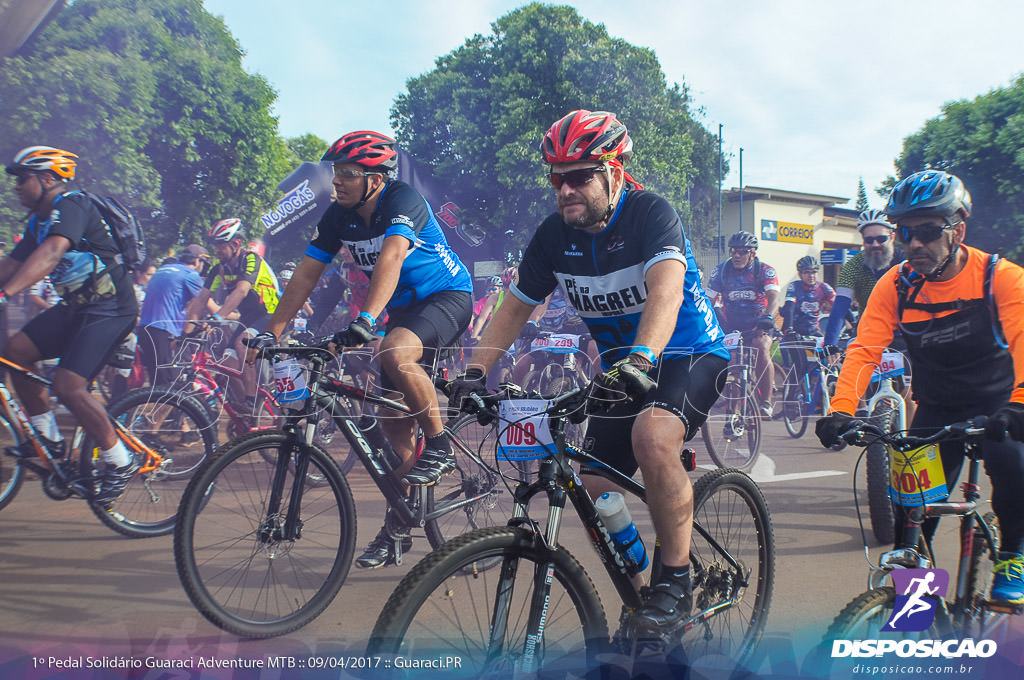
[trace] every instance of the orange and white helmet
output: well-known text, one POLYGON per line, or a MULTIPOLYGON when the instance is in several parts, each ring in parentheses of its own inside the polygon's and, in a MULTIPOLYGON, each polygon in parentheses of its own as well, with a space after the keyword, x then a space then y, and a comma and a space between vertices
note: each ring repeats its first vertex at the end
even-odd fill
POLYGON ((244 238, 244 232, 242 226, 241 220, 237 218, 227 218, 214 223, 207 235, 209 241, 224 242, 230 242, 236 238, 244 238))
POLYGON ((51 171, 64 182, 74 179, 77 164, 75 160, 79 156, 65 150, 47 146, 32 146, 23 149, 16 154, 12 162, 6 165, 6 172, 13 175, 51 171))

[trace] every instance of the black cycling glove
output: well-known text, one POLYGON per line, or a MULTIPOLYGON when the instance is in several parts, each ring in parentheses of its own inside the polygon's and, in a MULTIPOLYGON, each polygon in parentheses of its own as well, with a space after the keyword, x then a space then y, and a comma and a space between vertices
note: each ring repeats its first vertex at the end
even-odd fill
POLYGON ((855 417, 847 413, 836 411, 818 420, 815 426, 815 433, 823 447, 831 447, 842 442, 838 436, 847 430, 855 417))
POLYGON ((479 368, 471 368, 452 381, 449 396, 449 417, 456 417, 461 410, 468 405, 463 402, 469 399, 472 394, 487 394, 485 373, 479 368))
POLYGON ((755 324, 755 330, 770 331, 775 329, 775 324, 773 316, 767 314, 758 318, 755 324))
POLYGON ((657 382, 648 376, 648 372, 653 368, 652 362, 646 357, 638 353, 632 353, 624 359, 617 362, 594 378, 594 389, 591 397, 600 401, 615 403, 625 400, 631 401, 641 397, 657 387, 657 382))
POLYGON ((262 331, 255 336, 242 341, 249 349, 261 350, 267 347, 276 345, 278 343, 278 339, 271 331, 262 331))
POLYGON ((357 347, 372 341, 376 338, 373 327, 366 317, 360 316, 353 320, 345 330, 335 333, 332 339, 333 343, 340 347, 357 347))
POLYGON ((999 409, 987 419, 985 426, 985 434, 988 439, 994 441, 1003 441, 1007 434, 1014 440, 1018 442, 1024 441, 1024 404, 1010 402, 999 409))

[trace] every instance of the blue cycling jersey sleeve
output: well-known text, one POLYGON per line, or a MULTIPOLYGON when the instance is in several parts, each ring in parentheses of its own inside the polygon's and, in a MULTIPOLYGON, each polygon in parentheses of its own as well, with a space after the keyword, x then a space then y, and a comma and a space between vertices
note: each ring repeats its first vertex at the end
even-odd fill
POLYGON ((827 324, 825 335, 825 344, 835 345, 842 330, 844 320, 849 309, 852 301, 850 297, 845 295, 837 295, 834 303, 831 309, 827 324))
POLYGON ((351 251, 357 267, 368 275, 372 274, 386 237, 397 235, 410 241, 409 251, 402 263, 397 287, 387 306, 402 307, 441 291, 450 290, 472 292, 472 282, 468 270, 448 244, 443 232, 426 200, 414 189, 404 182, 392 181, 387 184, 371 216, 370 224, 366 224, 356 211, 334 204, 330 206, 318 224, 316 232, 305 254, 322 262, 330 262, 344 244, 351 251))

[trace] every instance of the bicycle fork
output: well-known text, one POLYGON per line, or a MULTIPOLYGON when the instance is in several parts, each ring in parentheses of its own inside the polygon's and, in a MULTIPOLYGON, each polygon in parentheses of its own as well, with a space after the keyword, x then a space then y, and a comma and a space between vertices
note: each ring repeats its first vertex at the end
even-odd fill
POLYGON ((279 451, 266 514, 257 532, 259 542, 268 547, 267 556, 271 559, 278 557, 280 544, 286 544, 301 538, 303 524, 300 518, 301 501, 309 462, 309 442, 315 430, 315 422, 308 422, 303 425, 303 432, 297 434, 292 426, 287 428, 292 438, 288 445, 279 451), (294 457, 295 472, 287 509, 282 522, 281 506, 293 451, 297 453, 294 457))

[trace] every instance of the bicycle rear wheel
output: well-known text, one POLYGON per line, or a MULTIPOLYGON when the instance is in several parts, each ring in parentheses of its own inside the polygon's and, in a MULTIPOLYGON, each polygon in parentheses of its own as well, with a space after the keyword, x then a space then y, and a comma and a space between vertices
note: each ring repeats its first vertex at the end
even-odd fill
POLYGON ((692 537, 691 556, 694 614, 730 602, 732 603, 699 622, 681 636, 681 644, 691 658, 711 654, 725 655, 742 665, 755 649, 764 631, 772 596, 774 580, 774 539, 769 510, 760 490, 750 477, 736 470, 715 470, 701 477, 694 486, 694 521, 708 533, 707 538, 695 529, 692 537), (731 556, 739 565, 738 570, 730 565, 722 551, 731 556))
MULTIPOLYGON (((90 508, 103 524, 122 535, 134 538, 154 537, 169 534, 173 530, 180 500, 191 477, 201 463, 212 454, 216 446, 215 432, 202 405, 191 397, 162 388, 146 388, 131 391, 108 407, 110 416, 144 444, 161 456, 162 460, 157 466, 154 461, 140 460, 142 468, 129 483, 125 490, 114 502, 105 504, 89 501, 90 508)), ((87 438, 83 443, 79 454, 80 474, 83 479, 94 479, 102 469, 98 446, 87 438)))
MULTIPOLYGON (((436 653, 461 657, 463 677, 509 677, 535 668, 523 667, 529 655, 526 625, 538 572, 544 559, 530 530, 511 527, 487 527, 459 537, 422 559, 397 586, 380 613, 368 644, 367 655, 387 654, 425 658, 436 653), (496 610, 500 624, 508 624, 503 638, 490 645, 496 610), (474 563, 500 561, 502 567, 481 572, 473 568, 474 563)), ((544 639, 536 643, 536 665, 553 672, 553 667, 582 674, 608 642, 607 622, 595 586, 577 560, 560 546, 553 555, 544 639)))
POLYGON ((193 605, 214 625, 242 637, 263 638, 292 632, 313 620, 331 603, 345 579, 352 561, 356 535, 356 513, 351 491, 336 464, 320 447, 310 447, 308 466, 327 480, 324 486, 303 485, 298 536, 288 541, 281 537, 295 485, 295 473, 289 464, 293 455, 294 437, 282 431, 254 432, 229 442, 199 469, 185 492, 174 537, 174 552, 178 574, 193 605), (268 504, 277 473, 284 472, 281 503, 272 509, 268 504), (276 453, 272 465, 262 454, 269 449, 276 453))
POLYGON ((707 419, 700 430, 711 459, 721 468, 731 468, 748 471, 752 468, 759 453, 761 434, 761 419, 753 386, 736 374, 731 372, 720 397, 711 410, 707 419))

